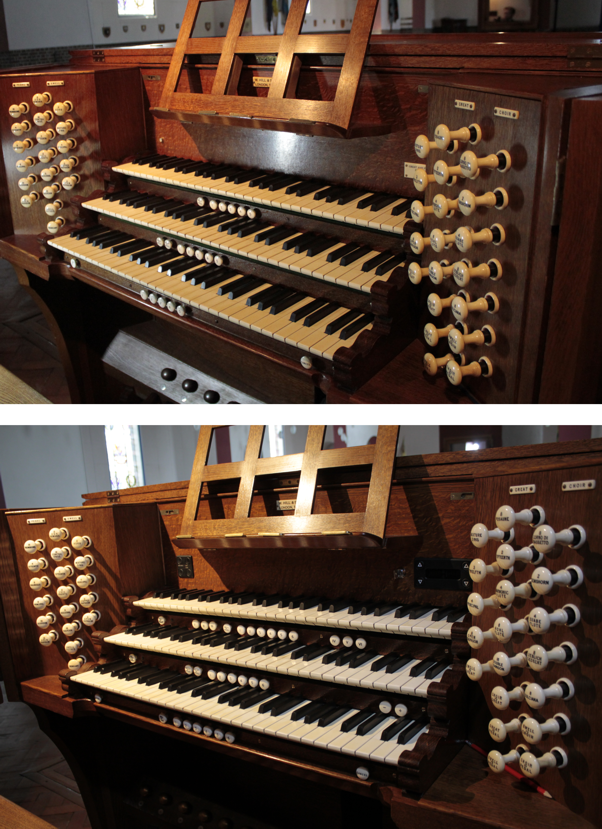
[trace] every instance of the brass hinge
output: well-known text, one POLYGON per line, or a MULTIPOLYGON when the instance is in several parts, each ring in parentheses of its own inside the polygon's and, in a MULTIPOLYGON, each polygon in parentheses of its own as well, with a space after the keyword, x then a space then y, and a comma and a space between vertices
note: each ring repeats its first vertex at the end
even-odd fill
POLYGON ((573 46, 568 49, 567 55, 569 63, 569 68, 588 69, 602 69, 602 43, 597 43, 587 45, 573 46))
POLYGON ((109 503, 115 503, 120 501, 120 493, 117 489, 117 491, 106 491, 106 497, 109 503))

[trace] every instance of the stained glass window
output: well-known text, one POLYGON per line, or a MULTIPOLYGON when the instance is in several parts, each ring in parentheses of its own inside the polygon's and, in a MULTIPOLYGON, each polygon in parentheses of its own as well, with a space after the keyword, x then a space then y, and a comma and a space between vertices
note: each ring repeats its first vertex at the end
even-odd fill
POLYGON ((111 485, 114 490, 145 485, 139 427, 135 426, 119 425, 117 426, 105 426, 105 436, 111 481, 111 485))
POLYGON ((118 0, 118 14, 122 16, 156 16, 155 0, 118 0))

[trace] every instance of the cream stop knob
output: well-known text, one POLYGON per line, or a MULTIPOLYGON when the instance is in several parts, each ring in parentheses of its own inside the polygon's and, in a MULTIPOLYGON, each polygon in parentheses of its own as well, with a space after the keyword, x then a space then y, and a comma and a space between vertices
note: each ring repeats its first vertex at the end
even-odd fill
POLYGON ((13 143, 13 149, 16 153, 21 154, 27 149, 31 149, 34 145, 32 138, 27 138, 23 140, 18 140, 13 143))
POLYGON ((72 120, 68 119, 68 120, 57 123, 56 128, 57 133, 61 136, 64 136, 75 129, 75 125, 72 120))
POLYGON ((82 570, 88 567, 93 566, 94 562, 93 556, 89 554, 84 556, 80 556, 76 557, 74 561, 74 565, 77 569, 82 570))
POLYGON ((59 580, 64 580, 72 576, 74 572, 72 567, 69 565, 63 565, 56 568, 54 572, 55 577, 59 580))
POLYGON ((54 527, 49 532, 49 536, 51 540, 56 541, 65 540, 69 538, 69 530, 64 527, 60 528, 54 527))
POLYGON ((454 299, 456 299, 456 295, 452 294, 446 298, 441 298, 437 293, 431 293, 427 299, 427 307, 432 316, 440 316, 444 309, 451 306, 454 299))
POLYGON ((538 758, 530 752, 525 752, 521 757, 519 762, 521 771, 529 778, 535 778, 546 768, 552 768, 556 767, 561 768, 565 767, 568 763, 568 755, 561 747, 556 747, 538 758))
POLYGON ((27 567, 31 572, 36 573, 42 570, 47 569, 48 563, 45 558, 41 558, 37 559, 31 559, 28 563, 27 567))
POLYGON ((499 312, 499 301, 496 295, 492 293, 488 293, 484 296, 472 302, 467 294, 466 298, 459 293, 450 304, 451 309, 455 319, 463 321, 467 319, 470 312, 486 312, 492 314, 499 312))
POLYGON ((500 773, 504 771, 506 764, 516 762, 520 760, 522 754, 528 752, 528 746, 520 744, 515 749, 504 755, 503 755, 497 750, 490 751, 487 758, 489 767, 494 773, 500 773))
POLYGON ((454 232, 443 231, 436 227, 431 233, 429 237, 431 247, 434 252, 440 253, 447 248, 451 247, 454 241, 454 232))
POLYGON ((72 138, 67 139, 61 139, 57 144, 57 149, 59 154, 65 154, 74 150, 77 146, 77 141, 72 138))
POLYGON ((487 244, 492 243, 498 246, 505 242, 506 236, 504 228, 500 224, 496 223, 489 228, 485 228, 479 231, 474 231, 472 228, 465 226, 458 228, 455 233, 454 239, 456 246, 461 252, 465 253, 471 249, 474 244, 480 243, 487 244))
POLYGON ((67 642, 64 646, 65 651, 69 654, 72 655, 76 654, 79 649, 83 647, 84 643, 82 639, 78 638, 67 642))
POLYGON ((487 641, 494 639, 493 630, 484 631, 477 626, 471 626, 467 632, 467 640, 472 649, 480 649, 485 643, 487 641))
POLYGON ((40 198, 39 193, 34 191, 22 196, 20 200, 21 205, 25 208, 29 208, 33 206, 40 198))
POLYGON ((88 626, 92 626, 96 624, 96 623, 100 618, 102 614, 98 611, 94 610, 84 614, 82 617, 82 621, 84 625, 88 626))
POLYGON ((496 337, 494 329, 490 325, 486 325, 470 334, 464 334, 459 330, 455 328, 448 334, 448 343, 451 350, 454 354, 461 354, 465 349, 466 345, 472 344, 490 346, 494 345, 496 341, 496 337))
POLYGON ((432 347, 436 346, 441 338, 446 337, 455 326, 451 323, 446 327, 439 329, 432 323, 426 323, 424 330, 424 337, 428 345, 432 347))
POLYGON ((574 695, 574 687, 572 682, 566 678, 562 678, 545 689, 536 683, 530 683, 525 686, 525 700, 530 707, 537 709, 542 708, 549 699, 562 699, 566 700, 571 699, 574 695))
POLYGON ((410 210, 411 215, 413 220, 420 224, 424 221, 425 216, 429 214, 434 212, 433 207, 425 206, 422 202, 418 200, 414 200, 411 205, 410 210))
POLYGON ((571 730, 571 723, 567 715, 560 713, 540 724, 535 718, 527 717, 523 720, 521 729, 523 738, 532 745, 541 741, 545 734, 551 733, 554 734, 568 734, 571 730))
POLYGON ((466 376, 481 377, 479 376, 490 377, 493 373, 493 365, 487 357, 481 357, 478 361, 474 361, 466 366, 460 366, 456 360, 449 361, 446 366, 446 376, 452 385, 460 385, 466 376))
POLYGON ((33 603, 33 607, 38 611, 45 610, 46 607, 50 606, 54 603, 54 599, 49 593, 44 596, 38 596, 34 599, 33 603))
POLYGON ((53 107, 53 111, 57 116, 62 118, 67 113, 73 111, 73 105, 71 101, 67 101, 63 102, 56 102, 53 107))
POLYGON ((464 173, 460 165, 450 166, 443 160, 438 160, 433 167, 433 175, 436 182, 439 185, 455 183, 457 175, 464 177, 464 173))
POLYGON ((424 135, 420 135, 415 139, 414 146, 415 153, 418 157, 423 159, 428 156, 431 149, 435 149, 438 145, 433 141, 429 141, 428 136, 424 135))
POLYGON ((25 133, 31 131, 31 122, 26 121, 14 123, 11 127, 12 134, 16 137, 21 137, 25 133))
POLYGON ((79 550, 90 547, 92 543, 89 536, 75 536, 72 540, 72 545, 74 549, 79 550))
POLYGON ((80 174, 73 174, 64 178, 62 182, 62 186, 63 186, 65 190, 72 190, 76 185, 80 183, 81 179, 80 174))
POLYGON ((506 579, 499 582, 496 587, 496 595, 502 605, 507 605, 512 604, 515 598, 525 598, 532 599, 538 596, 529 581, 517 586, 513 585, 509 580, 506 579))
POLYGON ((46 182, 49 182, 59 174, 59 170, 58 166, 54 165, 54 166, 47 168, 43 169, 40 174, 41 179, 46 182))
POLYGON ((34 95, 32 100, 35 107, 40 107, 52 103, 52 97, 51 93, 47 92, 33 94, 34 95))
MULTIPOLYGON (((98 594, 94 592, 83 594, 80 598, 80 602, 81 606, 87 609, 93 606, 98 600, 98 594)), ((223 629, 225 630, 226 625, 223 629)))
POLYGON ((494 741, 499 742, 504 742, 508 734, 513 733, 520 732, 523 721, 527 719, 527 714, 522 714, 505 724, 500 718, 493 718, 489 723, 488 728, 489 734, 494 741))
POLYGON ((484 547, 490 539, 502 540, 507 543, 514 539, 514 530, 504 531, 497 528, 490 530, 483 523, 478 523, 472 526, 470 537, 471 542, 475 547, 480 548, 484 547))
POLYGON ((62 172, 66 173, 70 173, 78 164, 78 157, 73 156, 61 160, 59 165, 62 172))
POLYGON ((18 184, 19 188, 23 190, 29 190, 30 187, 38 182, 38 177, 34 174, 30 174, 29 176, 19 179, 18 184))
POLYGON ((428 271, 428 275, 431 281, 435 284, 441 284, 445 278, 448 278, 451 274, 453 270, 453 265, 450 265, 449 260, 442 260, 439 262, 433 261, 429 264, 428 271))
POLYGON ((494 207, 500 210, 506 208, 509 200, 507 191, 503 188, 496 188, 495 190, 486 193, 480 196, 477 196, 469 190, 462 190, 458 197, 458 206, 461 212, 465 215, 471 215, 479 206, 494 207))
POLYGON ((514 667, 525 668, 527 665, 527 656, 523 653, 516 654, 515 656, 510 657, 504 652, 501 651, 496 653, 491 661, 493 669, 498 676, 507 676, 514 667))
MULTIPOLYGON (((423 358, 423 367, 427 374, 431 376, 435 376, 440 368, 444 368, 449 361, 453 360, 453 355, 449 353, 443 357, 439 358, 435 358, 433 354, 426 353, 423 358)), ((464 355, 461 354, 462 364, 464 364, 464 355)))
POLYGON ((435 143, 439 149, 446 150, 454 139, 455 140, 466 142, 476 145, 482 140, 482 131, 478 124, 473 123, 466 127, 451 131, 445 124, 441 124, 436 127, 434 135, 435 143))
POLYGON ((512 572, 512 567, 509 571, 502 568, 500 566, 497 562, 491 565, 487 565, 482 559, 478 558, 472 561, 469 567, 469 575, 473 582, 480 582, 484 580, 486 576, 491 574, 500 575, 510 575, 512 572))
POLYGON ((511 529, 516 523, 527 524, 533 527, 540 526, 545 520, 545 513, 542 507, 536 506, 516 512, 510 505, 504 505, 497 510, 496 515, 496 525, 502 529, 511 529))
POLYGON ((77 631, 81 629, 81 624, 78 620, 74 620, 66 623, 62 626, 62 631, 66 636, 70 637, 74 635, 77 631))
POLYGON ((498 260, 494 258, 473 268, 468 260, 461 260, 454 264, 452 273, 454 281, 462 288, 466 287, 470 282, 471 278, 488 278, 495 282, 501 277, 503 272, 501 264, 498 260))
POLYGON ((39 638, 39 641, 42 646, 47 647, 51 645, 58 640, 58 632, 52 630, 42 634, 39 638))
POLYGON ((506 150, 502 150, 497 153, 478 158, 474 152, 468 150, 461 155, 459 164, 465 176, 470 179, 476 178, 482 168, 488 168, 497 169, 501 172, 505 172, 511 168, 512 164, 510 155, 506 150))
POLYGON ((586 533, 583 527, 579 525, 574 525, 557 533, 553 530, 551 526, 544 524, 536 529, 533 535, 532 543, 538 551, 544 554, 553 549, 556 543, 576 549, 578 549, 586 542, 586 533))
POLYGON ((577 589, 583 582, 584 578, 582 569, 575 565, 570 565, 565 569, 553 574, 547 567, 539 567, 533 571, 531 580, 534 588, 538 594, 544 595, 550 592, 556 584, 564 585, 572 589, 577 589))
POLYGON ((52 624, 56 623, 56 617, 54 613, 48 613, 47 615, 38 617, 36 620, 36 625, 42 629, 46 629, 52 624))
POLYGON ((35 577, 30 580, 29 585, 32 590, 37 591, 50 587, 50 580, 46 575, 41 577, 35 577))
POLYGON ((16 163, 16 169, 22 173, 26 172, 29 168, 33 166, 37 163, 35 158, 30 156, 18 159, 16 163))
POLYGON ((63 547, 56 547, 52 549, 50 554, 52 559, 57 562, 61 561, 65 558, 69 558, 71 554, 71 549, 67 546, 63 547))
POLYGON ((521 685, 508 691, 507 689, 502 686, 497 686, 492 690, 491 695, 492 704, 499 710, 506 710, 510 705, 514 701, 522 702, 525 697, 525 689, 528 683, 522 683, 521 685))
POLYGON ((537 671, 545 670, 551 662, 572 664, 578 659, 578 652, 576 646, 569 642, 563 642, 560 646, 547 650, 541 645, 533 645, 526 651, 528 664, 531 669, 537 671))
POLYGON ((49 111, 44 112, 39 112, 34 114, 33 119, 35 125, 39 127, 44 127, 48 123, 52 122, 54 118, 53 113, 49 111))
POLYGON ((515 551, 509 544, 503 544, 496 550, 496 559, 503 568, 508 568, 514 565, 516 561, 525 561, 532 564, 536 564, 543 559, 542 555, 533 547, 526 547, 515 551))
POLYGON ((25 101, 20 104, 14 104, 9 107, 9 112, 10 116, 16 119, 29 112, 29 106, 25 101))
POLYGON ((534 633, 538 634, 547 632, 553 624, 562 625, 572 627, 578 624, 581 618, 579 609, 576 605, 568 604, 562 608, 550 613, 542 607, 533 608, 530 612, 528 618, 530 626, 534 633))
POLYGON ((56 200, 52 202, 45 205, 45 213, 50 217, 56 216, 58 212, 64 208, 64 203, 60 200, 56 200))
POLYGON ((79 611, 79 605, 74 602, 67 605, 63 605, 59 610, 60 614, 63 618, 68 619, 72 617, 75 613, 79 611))
POLYGON ((480 680, 484 673, 489 673, 493 671, 493 661, 491 660, 485 663, 481 663, 475 658, 470 658, 466 664, 466 673, 469 678, 474 681, 480 680))
POLYGON ((526 634, 530 632, 529 621, 525 618, 513 623, 511 623, 506 617, 498 617, 495 622, 493 629, 494 635, 498 642, 505 643, 509 642, 514 633, 526 634))
POLYGON ((78 670, 84 665, 86 661, 86 657, 82 655, 82 656, 77 657, 68 661, 68 668, 71 670, 78 670))
POLYGON ((41 163, 47 164, 51 162, 57 155, 57 149, 54 147, 50 147, 40 151, 38 155, 38 158, 41 163))
POLYGON ((58 587, 57 591, 57 595, 59 599, 65 600, 71 597, 76 591, 75 585, 70 584, 68 585, 62 585, 58 587))
POLYGON ((56 133, 51 129, 47 129, 49 130, 44 130, 37 133, 36 138, 37 142, 43 145, 47 144, 51 141, 56 137, 56 133))
POLYGON ((46 546, 44 539, 37 539, 35 540, 27 540, 24 545, 24 549, 27 554, 32 555, 36 553, 45 550, 46 546))
POLYGON ((438 194, 433 198, 432 209, 437 218, 442 219, 452 216, 455 210, 458 206, 458 199, 449 199, 442 194, 438 194))
POLYGON ((48 200, 53 199, 56 194, 61 190, 61 186, 58 182, 43 188, 43 194, 44 198, 48 200))
POLYGON ((413 180, 415 188, 420 192, 422 192, 427 188, 428 184, 432 183, 436 180, 433 174, 427 174, 425 169, 417 168, 414 174, 413 180))

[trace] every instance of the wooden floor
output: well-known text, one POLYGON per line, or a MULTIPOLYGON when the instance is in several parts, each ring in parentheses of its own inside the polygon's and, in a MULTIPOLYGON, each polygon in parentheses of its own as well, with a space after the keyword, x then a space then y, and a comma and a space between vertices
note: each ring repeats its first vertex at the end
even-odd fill
POLYGON ((0 707, 0 794, 33 814, 42 818, 58 829, 91 829, 78 788, 67 764, 58 750, 47 736, 42 733, 31 710, 23 703, 5 702, 0 707))
POLYGON ((70 403, 70 399, 65 375, 57 355, 52 336, 44 318, 35 302, 19 284, 13 268, 8 262, 0 259, 0 364, 6 368, 53 403, 70 403))

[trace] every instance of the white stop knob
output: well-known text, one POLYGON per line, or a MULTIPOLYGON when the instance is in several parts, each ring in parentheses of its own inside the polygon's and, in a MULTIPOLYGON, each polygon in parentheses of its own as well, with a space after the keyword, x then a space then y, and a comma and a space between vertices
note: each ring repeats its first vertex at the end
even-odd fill
POLYGON ((79 611, 79 607, 77 603, 73 602, 73 603, 67 605, 63 605, 59 610, 60 614, 63 618, 68 619, 72 617, 75 613, 79 611))
POLYGON ((45 647, 51 646, 52 644, 58 640, 58 633, 53 630, 42 634, 39 638, 40 644, 45 647))
POLYGON ((497 539, 506 542, 511 542, 514 538, 514 530, 512 529, 508 532, 503 531, 498 528, 490 530, 487 528, 485 524, 477 523, 471 528, 471 541, 473 545, 479 548, 484 547, 490 539, 497 539))
POLYGON ((38 552, 44 551, 46 548, 45 540, 41 539, 31 540, 26 541, 24 545, 24 549, 28 554, 32 555, 38 552))
POLYGON ((576 605, 570 604, 566 604, 563 608, 550 613, 542 607, 533 608, 530 612, 528 617, 529 625, 534 633, 544 633, 548 631, 552 624, 566 625, 569 627, 575 626, 580 621, 581 617, 579 609, 576 605))
POLYGON ((537 595, 529 581, 515 587, 509 580, 506 579, 499 582, 496 587, 496 593, 501 605, 508 606, 513 603, 515 598, 533 598, 537 595))
POLYGON ((535 591, 542 595, 549 593, 553 588, 555 584, 564 585, 572 589, 576 589, 583 583, 584 577, 583 572, 580 567, 572 565, 554 574, 547 567, 539 567, 532 573, 531 582, 535 591))
POLYGON ((96 576, 92 574, 87 574, 83 575, 78 575, 76 579, 76 585, 82 589, 87 589, 88 587, 96 582, 96 576))
POLYGON ((504 505, 497 510, 495 520, 498 527, 503 530, 509 530, 517 523, 530 525, 536 527, 542 524, 545 520, 545 513, 542 507, 536 506, 517 512, 509 505, 504 505))
POLYGON ((80 602, 81 606, 85 608, 89 608, 93 606, 97 602, 99 597, 97 593, 92 592, 80 595, 80 602))
POLYGON ((506 738, 508 734, 518 732, 521 730, 522 722, 528 718, 525 713, 505 724, 501 719, 497 718, 492 719, 489 723, 488 728, 489 733, 492 739, 497 742, 503 742, 506 738))
POLYGON ((541 741, 545 734, 551 733, 554 734, 560 733, 565 734, 569 733, 571 729, 571 723, 568 717, 564 714, 560 713, 542 723, 538 722, 535 718, 527 717, 523 720, 521 729, 523 737, 531 744, 535 744, 541 741))
POLYGON ((92 542, 89 536, 75 536, 72 540, 72 545, 74 549, 79 550, 90 547, 92 542))
POLYGON ((494 687, 491 693, 491 698, 493 706, 499 710, 505 710, 510 706, 511 702, 516 701, 522 702, 525 697, 525 690, 528 683, 522 683, 521 685, 509 691, 502 686, 498 686, 494 687))
POLYGON ((482 559, 477 558, 472 561, 469 568, 469 574, 472 580, 473 581, 478 583, 484 580, 486 576, 491 574, 500 575, 511 575, 513 571, 512 567, 505 569, 497 562, 488 566, 482 559))
POLYGON ((477 626, 471 626, 467 632, 467 640, 472 648, 479 649, 483 646, 485 642, 494 638, 493 629, 484 632, 482 629, 477 626))
POLYGON ((46 575, 41 577, 35 577, 30 580, 29 585, 32 590, 37 591, 48 588, 50 585, 50 580, 46 575))
POLYGON ((29 561, 27 566, 30 571, 36 573, 42 570, 47 569, 48 563, 45 558, 41 558, 37 559, 32 559, 29 561))
POLYGON ((572 682, 566 678, 562 678, 545 689, 536 683, 529 683, 525 688, 525 700, 531 708, 538 709, 544 706, 548 699, 562 699, 566 700, 571 699, 574 695, 574 687, 572 682))
POLYGON ((74 565, 77 569, 82 570, 93 565, 94 563, 94 558, 89 554, 85 556, 80 556, 76 557, 74 561, 74 565))
POLYGON ((91 626, 95 625, 100 618, 102 614, 98 611, 93 611, 86 613, 82 616, 82 620, 83 624, 87 626, 91 626))
POLYGON ((523 548, 519 550, 514 550, 510 544, 503 544, 496 550, 496 561, 504 568, 510 568, 518 561, 526 561, 535 564, 544 559, 539 552, 532 546, 523 548))
POLYGON ((34 599, 33 603, 33 607, 38 611, 45 610, 47 607, 52 605, 54 601, 53 597, 49 594, 42 596, 38 596, 34 599))
POLYGON ((569 528, 556 533, 551 526, 544 524, 536 529, 533 535, 533 544, 538 551, 544 554, 553 549, 556 543, 576 549, 578 549, 586 542, 586 534, 584 528, 579 525, 573 525, 569 528))
POLYGON ((511 623, 506 617, 499 617, 494 624, 493 631, 494 635, 498 642, 507 643, 511 638, 513 634, 517 632, 523 634, 529 633, 530 631, 528 620, 526 618, 513 623, 511 623))
POLYGON ((48 613, 47 615, 41 616, 36 619, 36 625, 42 629, 46 629, 52 624, 56 623, 56 617, 54 613, 48 613))
POLYGON ((73 568, 69 565, 63 565, 65 566, 60 566, 55 569, 54 574, 57 579, 61 581, 73 576, 73 568))
POLYGON ((69 530, 64 527, 60 528, 52 528, 49 532, 49 536, 52 541, 56 541, 65 540, 69 537, 69 530))
POLYGON ((77 657, 68 661, 68 668, 71 670, 78 670, 84 665, 86 661, 86 657, 82 655, 82 656, 77 657))
POLYGON ((520 759, 520 769, 528 778, 535 778, 546 768, 551 768, 555 767, 562 768, 568 764, 568 756, 562 748, 556 747, 538 758, 530 752, 525 752, 520 759))
POLYGON ((74 620, 66 623, 62 626, 63 633, 68 637, 72 637, 77 631, 81 629, 81 624, 78 620, 74 620))
POLYGON ((480 616, 487 607, 493 607, 505 610, 509 608, 511 604, 503 605, 495 594, 485 599, 479 594, 475 592, 470 594, 467 600, 467 607, 472 616, 480 616))
POLYGON ((75 586, 73 585, 61 585, 57 590, 57 595, 59 599, 65 600, 71 597, 76 591, 75 586))
POLYGON ((64 646, 65 651, 69 654, 72 655, 76 654, 79 649, 83 647, 84 644, 82 639, 78 638, 67 642, 64 646))
POLYGON ((576 646, 569 642, 563 642, 560 646, 547 650, 541 645, 537 644, 530 647, 527 651, 527 659, 529 666, 532 670, 541 671, 546 669, 550 662, 572 664, 578 659, 578 652, 576 646))
POLYGON ((476 658, 470 658, 466 664, 466 671, 467 675, 472 681, 479 681, 484 673, 488 673, 493 671, 493 661, 491 660, 485 663, 480 663, 476 658))
POLYGON ((509 674, 514 667, 524 668, 527 664, 527 657, 524 653, 520 653, 510 658, 505 652, 497 652, 491 661, 493 669, 498 676, 505 676, 509 674))

